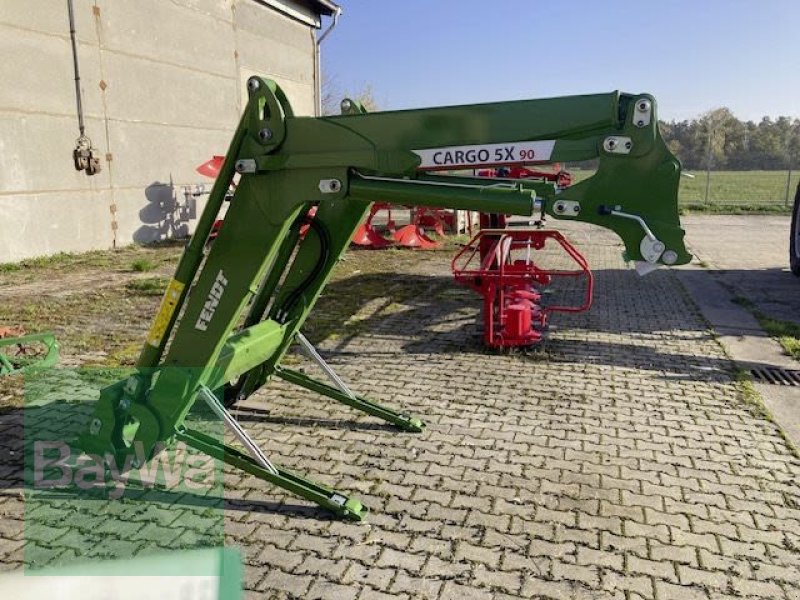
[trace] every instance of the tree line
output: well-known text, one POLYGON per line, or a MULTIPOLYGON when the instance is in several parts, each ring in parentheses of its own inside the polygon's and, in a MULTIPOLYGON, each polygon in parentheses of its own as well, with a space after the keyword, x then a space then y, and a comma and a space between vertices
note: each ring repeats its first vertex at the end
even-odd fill
POLYGON ((796 169, 800 160, 800 119, 782 116, 774 119, 765 116, 759 122, 738 120, 729 109, 723 107, 708 112, 695 119, 679 121, 659 122, 662 135, 670 149, 682 161, 684 169, 697 170, 709 168, 717 170, 777 170, 796 169))

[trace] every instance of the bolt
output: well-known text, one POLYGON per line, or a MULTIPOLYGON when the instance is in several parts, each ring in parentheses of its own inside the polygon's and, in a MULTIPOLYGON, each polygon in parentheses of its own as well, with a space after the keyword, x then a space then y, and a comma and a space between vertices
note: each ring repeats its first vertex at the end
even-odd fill
POLYGON ((644 121, 642 120, 638 120, 637 122, 637 126, 639 127, 643 127, 644 125, 644 121))
POLYGON ((237 172, 241 173, 245 170, 245 165, 244 161, 240 160, 235 163, 235 169, 237 172))
POLYGON ((102 422, 99 418, 94 418, 90 424, 89 431, 91 435, 97 435, 102 427, 102 422))
POLYGON ((131 401, 129 397, 125 396, 123 396, 119 403, 119 409, 127 411, 131 405, 131 401))
POLYGON ((607 141, 607 145, 609 150, 613 150, 616 146, 616 141, 612 139, 610 139, 607 141))
POLYGON ((625 147, 628 151, 629 150, 632 148, 632 143, 629 141, 625 143, 625 147))
POLYGON ((573 212, 578 213, 580 210, 580 206, 576 204, 576 205, 573 206, 573 212))
POLYGON ((641 101, 639 104, 639 110, 644 112, 644 111, 648 110, 649 106, 648 102, 644 101, 641 101))
POLYGON ((131 395, 135 395, 138 387, 138 381, 136 377, 132 376, 126 380, 124 389, 125 393, 131 395))
POLYGON ((258 136, 261 141, 267 141, 271 139, 273 135, 272 131, 268 128, 264 128, 258 132, 258 136))
POLYGON ((565 208, 565 205, 561 203, 558 203, 555 207, 556 212, 560 212, 558 213, 564 212, 565 208))
POLYGON ((341 102, 341 109, 343 112, 347 112, 351 110, 352 106, 352 102, 348 99, 343 99, 341 102))
POLYGON ((341 190, 342 184, 340 180, 336 179, 323 179, 319 181, 318 189, 323 193, 335 193, 341 190))
POLYGON ((260 83, 258 79, 254 77, 249 79, 247 83, 247 87, 250 92, 253 92, 259 89, 260 85, 260 83))

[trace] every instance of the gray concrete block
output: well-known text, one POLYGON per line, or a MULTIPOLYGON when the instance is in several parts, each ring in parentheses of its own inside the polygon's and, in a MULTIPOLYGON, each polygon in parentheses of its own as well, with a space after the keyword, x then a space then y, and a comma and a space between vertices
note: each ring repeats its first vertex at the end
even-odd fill
MULTIPOLYGON (((180 5, 190 9, 226 22, 230 22, 232 18, 231 4, 235 4, 238 0, 231 1, 227 0, 172 0, 173 4, 180 5)), ((253 0, 245 0, 249 2, 253 0)))
MULTIPOLYGON (((78 133, 76 117, 41 114, 25 114, 0 112, 0 193, 33 192, 52 190, 88 191, 109 186, 108 170, 90 178, 74 169, 72 153, 78 133)), ((94 143, 104 155, 105 151, 102 120, 96 119, 86 119, 87 131, 92 133, 94 143)))
MULTIPOLYGON (((0 4, 0 24, 5 24, 17 28, 34 32, 41 32, 59 36, 65 39, 69 39, 69 25, 67 3, 62 0, 37 0, 33 2, 26 0, 3 0, 0 4)), ((96 43, 96 38, 94 18, 92 11, 93 0, 74 0, 74 5, 77 39, 82 42, 96 43)))
POLYGON ((106 91, 109 119, 178 125, 196 128, 219 129, 231 131, 239 119, 237 78, 233 75, 223 76, 196 71, 121 54, 108 54, 106 58, 106 68, 109 85, 106 91))
POLYGON ((117 188, 136 187, 143 193, 146 187, 155 183, 174 183, 178 184, 209 183, 208 179, 195 172, 195 167, 215 154, 225 154, 230 140, 230 132, 222 130, 209 130, 142 123, 111 121, 109 125, 110 143, 114 156, 113 168, 113 183, 117 188))
MULTIPOLYGON (((5 83, 0 94, 0 107, 9 110, 16 110, 27 113, 44 113, 70 115, 76 115, 76 107, 72 58, 69 40, 65 38, 13 28, 4 28, 0 37, 0 55, 4 56, 0 64, 0 79, 5 83)), ((87 115, 100 116, 102 109, 98 85, 101 78, 97 60, 97 50, 82 44, 79 50, 84 95, 84 108, 87 115)))
POLYGON ((300 52, 296 47, 285 44, 279 39, 268 38, 245 31, 236 31, 236 40, 240 66, 249 68, 255 72, 266 73, 300 82, 313 82, 313 46, 309 37, 308 49, 306 53, 300 52), (265 46, 269 46, 269 51, 265 51, 265 46))
POLYGON ((0 227, 0 262, 9 262, 61 252, 78 252, 111 247, 113 238, 110 223, 110 190, 97 190, 92 192, 80 191, 59 191, 34 194, 0 196, 0 213, 3 217, 0 227))
POLYGON ((184 186, 166 183, 153 183, 145 188, 144 193, 139 189, 114 190, 114 201, 117 208, 117 244, 121 246, 133 243, 147 243, 188 236, 194 229, 197 218, 201 212, 205 201, 184 194, 184 186))
POLYGON ((136 2, 121 2, 110 0, 103 0, 101 4, 102 40, 104 47, 110 51, 145 57, 155 61, 171 63, 206 72, 229 76, 235 64, 233 31, 230 24, 179 4, 157 0, 140 0, 136 2))
POLYGON ((251 0, 238 0, 233 11, 235 25, 237 32, 248 32, 258 37, 271 39, 293 47, 297 50, 305 53, 309 52, 309 44, 312 37, 309 27, 299 22, 251 0))

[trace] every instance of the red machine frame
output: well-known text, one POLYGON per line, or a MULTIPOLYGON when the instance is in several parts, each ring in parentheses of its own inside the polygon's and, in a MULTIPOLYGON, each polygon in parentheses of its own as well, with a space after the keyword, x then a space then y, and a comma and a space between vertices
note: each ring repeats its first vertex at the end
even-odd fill
POLYGON ((573 313, 586 311, 590 308, 593 296, 593 277, 586 258, 559 232, 554 230, 517 228, 511 229, 483 229, 452 260, 451 267, 456 281, 483 295, 484 341, 490 347, 529 346, 540 342, 550 313, 557 312, 573 313), (579 306, 551 305, 541 306, 541 290, 552 282, 553 277, 575 277, 586 276, 586 288, 584 302, 579 306), (531 251, 544 249, 547 240, 554 240, 578 266, 578 270, 564 270, 544 269, 536 265, 531 258, 531 251), (527 256, 522 260, 512 260, 514 250, 526 250, 527 256))

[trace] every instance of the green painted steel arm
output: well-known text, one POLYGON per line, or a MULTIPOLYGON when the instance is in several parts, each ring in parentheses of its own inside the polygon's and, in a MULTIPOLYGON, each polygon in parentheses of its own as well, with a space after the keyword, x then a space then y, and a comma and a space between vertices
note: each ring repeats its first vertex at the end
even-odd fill
POLYGON ((138 361, 138 374, 103 390, 90 430, 81 438, 81 446, 93 453, 130 454, 138 442, 149 457, 162 443, 183 431, 183 422, 202 385, 246 396, 274 374, 373 200, 529 215, 544 210, 559 218, 577 219, 608 227, 621 235, 631 259, 678 264, 689 261, 677 215, 677 189, 680 166, 659 137, 654 100, 648 95, 607 94, 367 114, 354 103, 345 100, 341 117, 295 117, 283 91, 271 80, 255 77, 248 80, 249 100, 196 231, 167 290, 138 361), (488 166, 589 159, 599 157, 599 169, 592 178, 562 192, 543 182, 504 182, 433 174, 488 166), (210 251, 204 256, 203 247, 235 173, 241 176, 224 222, 210 251), (306 221, 311 227, 303 240, 297 233, 306 221), (310 222, 305 215, 315 205, 316 215, 310 222))
MULTIPOLYGON (((657 125, 656 101, 651 95, 615 93, 367 114, 359 113, 317 120, 299 120, 292 126, 301 139, 316 137, 312 130, 326 131, 324 147, 295 146, 287 139, 287 166, 301 167, 312 164, 335 164, 365 171, 429 180, 428 172, 481 167, 598 159, 599 165, 595 175, 557 194, 552 186, 536 189, 547 213, 556 218, 585 221, 611 229, 622 238, 629 260, 672 265, 687 264, 691 259, 683 243, 684 233, 679 224, 677 198, 681 166, 665 145, 657 125)), ((460 180, 449 179, 454 186, 460 180)))

